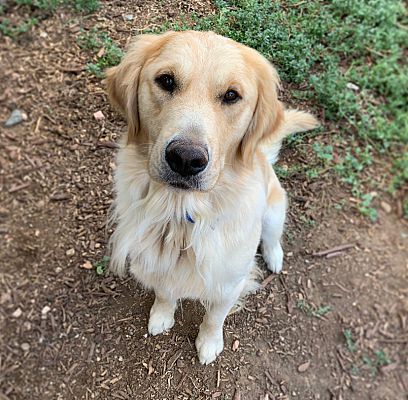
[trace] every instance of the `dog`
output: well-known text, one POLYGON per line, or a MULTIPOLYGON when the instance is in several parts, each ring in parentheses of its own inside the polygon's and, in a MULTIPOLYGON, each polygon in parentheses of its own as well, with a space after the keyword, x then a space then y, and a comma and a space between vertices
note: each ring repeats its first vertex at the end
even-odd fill
POLYGON ((120 110, 127 120, 127 132, 121 140, 114 180, 116 195, 112 217, 116 227, 111 237, 111 270, 122 277, 129 271, 144 287, 154 290, 155 300, 150 312, 148 331, 151 335, 157 335, 172 328, 178 299, 198 299, 205 305, 206 311, 195 342, 200 362, 205 365, 213 362, 223 349, 223 325, 226 317, 241 298, 257 288, 257 266, 254 258, 261 241, 263 256, 269 270, 278 274, 282 270, 283 253, 280 241, 283 231, 287 204, 286 195, 270 165, 276 161, 283 138, 290 134, 315 128, 319 124, 311 114, 296 110, 286 110, 278 99, 279 77, 274 67, 255 50, 211 32, 169 32, 158 35, 139 35, 130 45, 120 64, 107 70, 106 77, 108 95, 112 104, 120 110))

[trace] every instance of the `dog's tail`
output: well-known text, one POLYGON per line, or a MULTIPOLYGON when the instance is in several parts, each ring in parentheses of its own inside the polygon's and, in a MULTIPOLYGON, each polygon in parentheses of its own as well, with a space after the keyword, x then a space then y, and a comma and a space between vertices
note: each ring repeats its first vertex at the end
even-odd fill
POLYGON ((274 164, 278 160, 279 152, 284 138, 292 134, 307 131, 315 128, 320 125, 316 118, 312 115, 306 112, 291 109, 291 110, 284 110, 284 119, 277 131, 270 140, 263 144, 263 153, 267 156, 269 163, 274 164))

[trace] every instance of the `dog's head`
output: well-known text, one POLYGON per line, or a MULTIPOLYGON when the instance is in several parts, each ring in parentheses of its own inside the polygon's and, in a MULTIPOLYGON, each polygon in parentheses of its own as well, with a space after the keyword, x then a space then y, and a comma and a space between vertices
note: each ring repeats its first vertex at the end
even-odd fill
POLYGON ((118 107, 128 120, 128 141, 137 144, 148 160, 148 168, 151 178, 179 189, 207 191, 214 186, 223 168, 236 164, 250 165, 259 142, 274 135, 282 121, 284 112, 277 95, 279 79, 274 67, 256 51, 210 32, 170 32, 160 35, 140 35, 131 45, 121 64, 107 71, 108 92, 112 103, 118 107))

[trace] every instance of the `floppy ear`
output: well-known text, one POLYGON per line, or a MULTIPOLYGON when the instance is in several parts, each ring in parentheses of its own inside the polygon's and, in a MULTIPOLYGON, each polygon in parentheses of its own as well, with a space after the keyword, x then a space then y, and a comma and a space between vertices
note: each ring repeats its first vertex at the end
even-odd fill
POLYGON ((250 124, 241 143, 240 149, 242 158, 245 163, 251 164, 256 150, 260 142, 273 136, 277 131, 283 119, 283 113, 284 111, 282 103, 278 100, 278 91, 280 83, 278 75, 274 67, 263 57, 255 51, 251 51, 249 55, 249 61, 254 71, 256 77, 258 92, 258 97, 256 107, 250 124))
POLYGON ((168 32, 161 35, 140 35, 131 43, 126 54, 119 65, 108 69, 106 73, 107 89, 109 98, 112 105, 119 109, 126 119, 128 124, 128 142, 134 141, 138 132, 140 127, 138 109, 138 90, 141 70, 147 61, 155 57, 165 42, 173 32, 168 32))

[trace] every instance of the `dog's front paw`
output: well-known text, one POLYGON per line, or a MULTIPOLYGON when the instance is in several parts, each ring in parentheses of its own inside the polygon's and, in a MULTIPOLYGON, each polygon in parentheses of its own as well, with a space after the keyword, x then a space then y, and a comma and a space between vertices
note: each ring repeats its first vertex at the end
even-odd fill
POLYGON ((214 361, 218 355, 222 352, 223 348, 223 341, 222 332, 221 335, 212 336, 203 334, 200 332, 196 340, 196 347, 198 352, 198 356, 201 364, 207 365, 214 361))
POLYGON ((283 265, 283 251, 281 246, 279 243, 273 247, 265 246, 264 244, 263 249, 263 256, 269 270, 275 273, 279 273, 282 271, 283 265))
POLYGON ((171 314, 158 310, 153 312, 151 312, 148 325, 148 330, 149 334, 153 335, 157 335, 166 331, 172 328, 174 324, 174 318, 173 314, 171 314))

